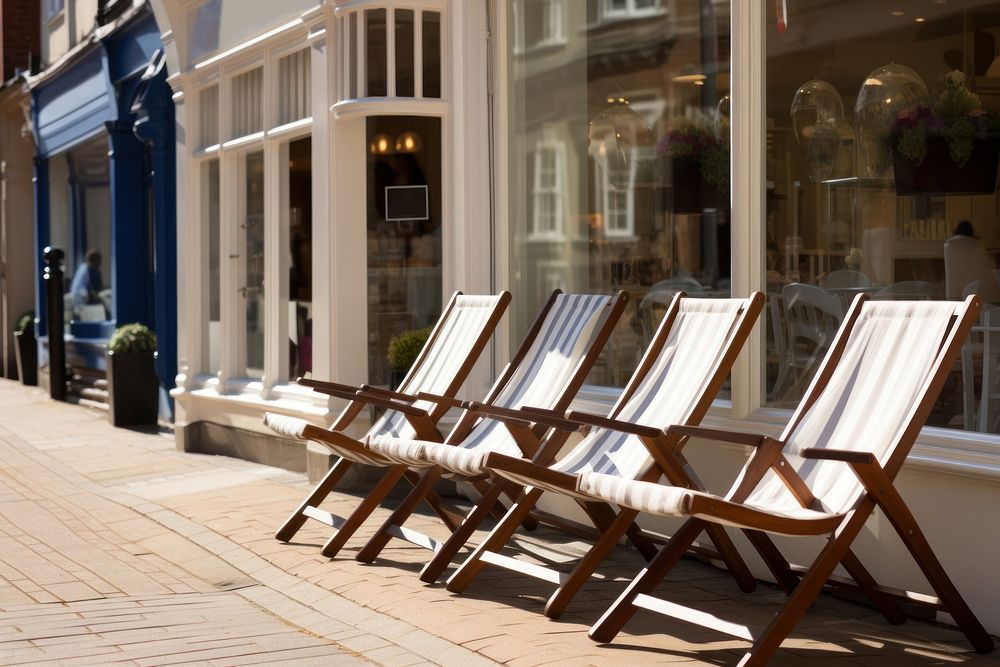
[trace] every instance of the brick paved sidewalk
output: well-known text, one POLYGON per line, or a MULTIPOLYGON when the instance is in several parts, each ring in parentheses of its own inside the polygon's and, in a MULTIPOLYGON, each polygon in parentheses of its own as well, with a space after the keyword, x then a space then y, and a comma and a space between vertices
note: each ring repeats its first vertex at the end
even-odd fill
MULTIPOLYGON (((452 595, 441 586, 424 586, 415 576, 428 553, 395 540, 374 565, 361 565, 351 558, 385 514, 374 517, 334 562, 317 553, 327 535, 323 526, 310 522, 289 545, 273 540, 273 531, 306 492, 305 476, 233 459, 177 453, 169 434, 147 434, 110 427, 101 412, 50 401, 41 391, 0 380, 0 660, 0 664, 213 664, 371 662, 386 664, 607 664, 669 662, 732 664, 745 650, 745 643, 641 614, 611 646, 599 646, 587 639, 586 630, 641 567, 641 559, 625 548, 617 551, 599 579, 587 585, 560 621, 549 621, 540 613, 549 588, 489 567, 463 597, 452 595)), ((824 596, 780 652, 776 665, 1000 664, 997 659, 972 655, 955 629, 915 621, 895 628, 864 607, 824 596)), ((760 623, 782 596, 765 585, 752 595, 742 595, 723 572, 695 562, 683 562, 668 582, 672 599, 760 623)), ((520 540, 539 556, 567 561, 585 546, 554 533, 539 531, 520 540)), ((347 512, 357 498, 335 494, 329 502, 332 511, 347 512)), ((441 529, 430 517, 415 517, 414 527, 440 537, 441 529)))

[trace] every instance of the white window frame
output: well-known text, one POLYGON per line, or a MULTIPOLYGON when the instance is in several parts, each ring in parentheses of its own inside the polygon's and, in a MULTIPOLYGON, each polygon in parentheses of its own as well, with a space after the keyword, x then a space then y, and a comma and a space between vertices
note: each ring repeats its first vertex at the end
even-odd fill
POLYGON ((644 17, 664 13, 663 0, 654 0, 653 6, 647 7, 637 7, 637 0, 625 0, 625 8, 616 8, 612 6, 613 0, 601 0, 601 15, 602 19, 611 20, 617 20, 644 17))
POLYGON ((566 168, 566 149, 564 144, 555 140, 547 140, 537 143, 527 158, 533 161, 533 182, 530 194, 532 201, 532 212, 527 238, 532 241, 541 241, 560 240, 564 238, 565 199, 567 191, 566 168), (552 198, 552 224, 543 226, 542 209, 538 204, 544 198, 552 198), (552 157, 552 184, 543 184, 541 164, 547 155, 552 157))
POLYGON ((43 24, 50 22, 59 17, 63 16, 66 8, 66 0, 41 0, 41 7, 43 24))

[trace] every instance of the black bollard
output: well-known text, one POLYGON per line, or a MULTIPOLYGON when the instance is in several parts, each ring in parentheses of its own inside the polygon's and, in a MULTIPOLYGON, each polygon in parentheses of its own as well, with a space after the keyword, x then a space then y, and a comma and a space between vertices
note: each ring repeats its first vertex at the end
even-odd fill
POLYGON ((66 400, 66 365, 64 331, 64 292, 62 262, 65 254, 61 249, 49 246, 44 249, 43 258, 46 264, 43 274, 46 288, 47 302, 47 324, 49 353, 50 395, 54 400, 66 400))

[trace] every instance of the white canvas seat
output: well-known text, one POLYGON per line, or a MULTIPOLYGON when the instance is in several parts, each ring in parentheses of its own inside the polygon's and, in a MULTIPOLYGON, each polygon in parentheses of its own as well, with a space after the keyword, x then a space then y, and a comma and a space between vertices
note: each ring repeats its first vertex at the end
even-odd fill
MULTIPOLYGON (((456 291, 446 306, 423 348, 401 384, 399 393, 366 386, 359 387, 300 378, 298 382, 319 392, 347 400, 348 404, 328 430, 302 419, 273 413, 265 414, 265 424, 278 434, 288 438, 312 440, 323 444, 341 457, 276 533, 277 540, 289 541, 309 517, 342 529, 330 539, 346 539, 343 519, 317 508, 353 463, 385 465, 384 460, 369 453, 359 441, 343 433, 366 406, 374 405, 388 409, 369 429, 368 436, 381 434, 442 439, 436 424, 449 408, 448 399, 454 397, 486 345, 510 301, 510 293, 505 291, 497 295, 466 295, 456 291), (422 393, 427 399, 416 400, 405 392, 422 393)), ((393 486, 384 479, 380 486, 393 486)))
POLYGON ((992 650, 992 641, 954 588, 892 484, 929 412, 981 307, 977 296, 962 303, 921 301, 868 302, 858 297, 828 354, 781 439, 693 427, 675 427, 667 430, 682 438, 678 450, 691 438, 723 440, 756 448, 728 494, 715 495, 696 489, 673 489, 593 472, 578 476, 578 492, 635 511, 689 519, 590 631, 593 639, 609 642, 638 608, 650 609, 750 640, 755 644, 741 664, 765 664, 839 565, 843 565, 859 588, 892 623, 906 618, 894 598, 870 576, 850 550, 851 543, 877 505, 882 509, 939 595, 932 605, 951 613, 977 650, 992 650), (648 595, 706 525, 729 525, 749 530, 758 548, 770 555, 768 565, 791 597, 768 627, 760 630, 722 621, 648 595), (828 543, 801 581, 763 532, 786 535, 826 535, 828 543))

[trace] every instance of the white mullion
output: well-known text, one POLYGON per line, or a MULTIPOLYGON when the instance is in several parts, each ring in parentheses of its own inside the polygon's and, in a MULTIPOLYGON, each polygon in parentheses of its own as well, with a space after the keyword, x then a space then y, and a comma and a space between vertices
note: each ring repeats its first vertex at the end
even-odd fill
POLYGON ((283 177, 287 170, 288 143, 269 140, 264 142, 264 267, 263 286, 264 338, 264 372, 262 380, 262 398, 269 398, 272 387, 287 378, 288 368, 288 327, 283 305, 287 300, 288 286, 288 242, 287 225, 283 224, 287 211, 287 179, 283 177))
MULTIPOLYGON (((333 154, 331 101, 329 92, 337 82, 331 80, 322 64, 338 53, 343 63, 333 62, 329 72, 340 71, 341 99, 347 99, 349 91, 349 49, 345 44, 349 43, 349 34, 343 33, 340 43, 324 40, 313 45, 311 74, 313 123, 312 127, 311 190, 313 224, 312 249, 312 292, 313 376, 324 378, 340 378, 334 363, 331 315, 334 305, 333 295, 337 287, 333 279, 334 270, 329 259, 333 256, 333 212, 331 204, 334 199, 337 185, 332 172, 333 154), (333 70, 339 63, 341 68, 333 70)), ((346 16, 340 26, 349 31, 349 23, 346 16)))
POLYGON ((367 96, 368 89, 367 82, 367 77, 365 69, 366 61, 365 55, 367 22, 367 16, 365 11, 358 11, 356 23, 356 47, 355 60, 357 80, 357 85, 356 92, 357 98, 363 98, 367 96))
POLYGON ((206 281, 204 255, 206 247, 207 225, 201 224, 201 163, 193 157, 191 152, 197 142, 192 139, 199 136, 200 99, 197 93, 183 96, 183 102, 177 106, 177 116, 186 132, 177 132, 177 154, 182 157, 178 162, 179 172, 177 182, 182 187, 178 191, 177 209, 183 217, 178 219, 177 260, 178 297, 178 365, 176 382, 178 387, 192 389, 195 375, 204 371, 207 345, 208 304, 203 286, 206 281), (187 145, 181 146, 182 136, 187 138, 187 145))
POLYGON ((261 102, 259 106, 261 114, 261 130, 265 131, 280 124, 278 107, 280 95, 279 76, 275 76, 279 58, 275 55, 273 49, 266 49, 262 60, 261 95, 261 102))
MULTIPOLYGON (((762 3, 733 2, 732 7, 731 32, 731 72, 733 109, 731 127, 732 155, 743 155, 738 167, 731 163, 732 290, 734 296, 747 296, 751 291, 764 288, 764 242, 765 198, 760 175, 766 173, 764 119, 766 99, 764 94, 766 61, 764 49, 766 16, 762 3)), ((764 372, 763 362, 765 337, 761 333, 765 318, 761 317, 733 369, 732 395, 733 417, 739 420, 762 405, 764 372)))
POLYGON ((239 221, 243 198, 238 191, 243 171, 242 156, 231 152, 221 152, 220 157, 220 200, 219 205, 220 227, 220 340, 231 344, 223 344, 220 348, 219 391, 225 392, 228 384, 235 378, 241 376, 245 334, 240 331, 245 315, 245 301, 239 292, 242 274, 241 261, 243 254, 240 244, 239 221))
POLYGON ((414 12, 414 32, 413 36, 414 46, 413 62, 414 64, 414 97, 418 99, 423 98, 422 57, 422 19, 423 11, 417 8, 414 12))
POLYGON ((386 66, 387 86, 386 90, 387 96, 391 98, 396 97, 395 47, 395 10, 388 7, 385 9, 386 15, 386 66))

